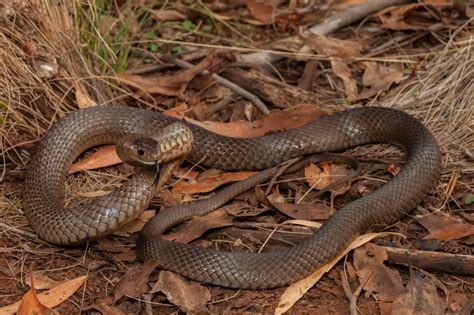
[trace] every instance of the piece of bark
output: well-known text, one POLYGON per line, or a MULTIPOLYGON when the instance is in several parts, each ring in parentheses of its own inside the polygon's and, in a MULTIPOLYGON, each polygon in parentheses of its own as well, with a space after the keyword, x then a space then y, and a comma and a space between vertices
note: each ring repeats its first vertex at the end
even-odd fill
POLYGON ((382 247, 387 251, 388 257, 387 262, 394 264, 401 264, 409 266, 413 266, 427 271, 446 272, 444 273, 474 276, 474 255, 464 255, 430 251, 410 250, 400 248, 386 247, 382 247))

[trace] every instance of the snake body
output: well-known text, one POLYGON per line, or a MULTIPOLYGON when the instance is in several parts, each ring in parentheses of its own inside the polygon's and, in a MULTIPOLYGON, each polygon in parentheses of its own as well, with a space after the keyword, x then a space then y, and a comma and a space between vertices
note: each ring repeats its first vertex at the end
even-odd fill
MULTIPOLYGON (((153 229, 161 229, 156 219, 144 229, 137 242, 139 256, 145 260, 158 259, 163 269, 172 270, 192 279, 234 288, 271 288, 289 284, 308 275, 341 252, 350 242, 373 226, 391 224, 416 206, 435 187, 441 171, 441 154, 435 138, 418 120, 403 112, 393 109, 372 107, 349 110, 325 117, 300 127, 259 137, 239 139, 221 136, 189 124, 195 139, 188 160, 224 170, 259 170, 266 169, 297 156, 320 152, 341 150, 363 144, 381 142, 394 144, 406 151, 406 162, 400 173, 378 190, 341 208, 318 230, 310 237, 293 247, 283 250, 258 254, 222 252, 153 238, 153 229)), ((24 197, 24 213, 39 236, 48 242, 65 245, 82 243, 112 232, 137 216, 147 206, 153 195, 156 183, 154 171, 145 168, 128 180, 121 188, 88 204, 69 208, 64 208, 64 183, 68 168, 81 152, 91 147, 115 142, 128 133, 145 134, 173 123, 176 119, 157 113, 135 108, 103 106, 76 111, 61 119, 43 138, 32 158, 26 173, 24 197)), ((165 211, 163 217, 166 226, 174 215, 169 211, 165 211)), ((194 211, 193 205, 186 205, 184 212, 194 211)))

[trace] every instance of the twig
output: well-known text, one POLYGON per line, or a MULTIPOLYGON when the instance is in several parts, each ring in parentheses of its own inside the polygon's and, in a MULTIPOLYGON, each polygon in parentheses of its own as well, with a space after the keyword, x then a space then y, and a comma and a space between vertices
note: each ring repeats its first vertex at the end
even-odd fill
POLYGON ((371 271, 369 275, 365 279, 359 286, 353 294, 344 270, 341 270, 340 273, 344 292, 349 301, 350 305, 350 314, 353 315, 357 315, 357 300, 362 290, 369 280, 371 278, 373 271, 371 271))
POLYGON ((152 294, 144 294, 142 299, 148 303, 145 303, 145 313, 148 315, 152 315, 153 313, 153 311, 152 306, 150 302, 152 301, 152 294))
POLYGON ((41 241, 41 239, 35 234, 16 228, 0 222, 0 227, 4 229, 4 231, 11 231, 15 233, 25 237, 32 240, 37 241, 41 241))
MULTIPOLYGON (((353 6, 334 15, 323 22, 312 27, 307 31, 303 32, 303 37, 307 37, 311 33, 322 35, 327 35, 341 28, 359 20, 367 16, 390 6, 401 4, 410 1, 408 0, 379 0, 353 6)), ((258 52, 244 55, 240 58, 242 62, 264 66, 270 64, 274 63, 282 59, 284 56, 274 54, 267 52, 258 52)), ((287 39, 298 40, 296 37, 291 37, 287 39)))
MULTIPOLYGON (((236 84, 216 74, 212 74, 212 78, 216 81, 230 89, 248 100, 254 104, 263 114, 268 115, 270 112, 268 108, 257 96, 242 88, 236 84)), ((194 65, 187 62, 179 59, 173 56, 158 53, 154 55, 160 59, 166 62, 172 63, 182 68, 187 69, 192 68, 194 65)), ((199 74, 204 75, 210 74, 208 70, 203 70, 199 74)))

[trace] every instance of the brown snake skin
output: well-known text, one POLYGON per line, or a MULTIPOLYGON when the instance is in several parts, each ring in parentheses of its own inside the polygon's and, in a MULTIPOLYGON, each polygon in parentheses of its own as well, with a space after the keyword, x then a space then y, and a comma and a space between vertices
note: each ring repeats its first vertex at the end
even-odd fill
MULTIPOLYGON (((435 187, 441 171, 441 154, 435 138, 420 122, 403 112, 391 109, 374 107, 348 110, 334 115, 322 117, 318 120, 297 128, 256 138, 237 139, 220 136, 190 124, 194 137, 193 149, 188 159, 205 165, 228 170, 259 170, 268 168, 294 157, 317 152, 341 150, 366 143, 385 142, 400 146, 406 153, 406 162, 400 173, 378 190, 341 208, 312 236, 293 247, 279 251, 260 253, 232 253, 199 248, 191 245, 155 239, 178 215, 169 210, 150 221, 137 240, 138 255, 144 260, 158 259, 161 268, 173 271, 195 280, 233 288, 271 288, 290 284, 310 274, 320 266, 340 253, 350 242, 373 226, 390 224, 412 209, 435 187)), ((115 142, 126 133, 146 133, 150 129, 160 128, 177 120, 157 113, 129 107, 107 107, 103 106, 76 111, 61 119, 42 140, 28 167, 24 188, 24 213, 39 236, 48 242, 65 245, 83 243, 114 231, 137 216, 149 203, 154 193, 156 173, 148 169, 141 170, 124 184, 122 188, 89 203, 71 208, 64 208, 64 183, 68 168, 81 152, 93 146, 115 142)), ((195 205, 186 205, 177 211, 185 215, 206 206, 206 200, 195 205)), ((236 194, 226 187, 222 194, 236 194)))

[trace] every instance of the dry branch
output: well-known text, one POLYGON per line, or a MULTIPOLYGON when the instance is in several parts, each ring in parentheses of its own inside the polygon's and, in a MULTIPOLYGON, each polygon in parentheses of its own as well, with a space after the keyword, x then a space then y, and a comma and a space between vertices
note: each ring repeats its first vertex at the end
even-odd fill
POLYGON ((388 255, 387 261, 392 264, 399 264, 416 267, 428 271, 444 272, 451 274, 457 274, 470 276, 474 276, 474 255, 468 255, 454 254, 439 252, 416 250, 410 250, 399 248, 387 247, 383 247, 386 251, 388 255))

